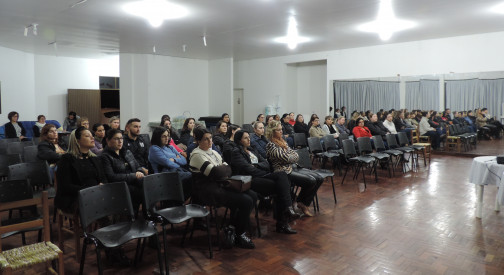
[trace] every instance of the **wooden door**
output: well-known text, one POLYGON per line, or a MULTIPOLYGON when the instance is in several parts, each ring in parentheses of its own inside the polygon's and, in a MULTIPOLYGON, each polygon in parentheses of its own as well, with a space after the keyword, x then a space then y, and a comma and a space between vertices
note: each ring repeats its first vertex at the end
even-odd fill
POLYGON ((75 111, 79 117, 86 116, 89 120, 91 128, 93 124, 100 122, 101 108, 101 101, 100 90, 78 89, 68 89, 68 105, 67 114, 71 111, 75 111))

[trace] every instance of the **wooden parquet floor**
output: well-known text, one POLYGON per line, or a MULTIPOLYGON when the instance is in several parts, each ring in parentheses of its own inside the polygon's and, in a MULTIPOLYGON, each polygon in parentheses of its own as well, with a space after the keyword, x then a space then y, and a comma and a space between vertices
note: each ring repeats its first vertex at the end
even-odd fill
MULTIPOLYGON (((187 240, 185 248, 179 247, 182 227, 176 227, 174 232, 170 233, 169 246, 170 274, 384 274, 504 274, 504 214, 493 211, 496 187, 488 186, 485 190, 483 218, 478 220, 474 214, 476 197, 474 185, 467 182, 472 158, 442 154, 435 154, 429 167, 421 166, 418 172, 409 172, 404 175, 397 173, 395 177, 389 179, 385 171, 379 171, 379 182, 375 183, 369 178, 366 192, 360 192, 362 176, 355 182, 349 176, 344 184, 340 186, 341 176, 335 176, 338 204, 334 204, 330 182, 325 182, 319 192, 321 212, 312 218, 303 218, 292 225, 298 231, 298 235, 285 235, 274 232, 274 222, 271 216, 261 215, 263 238, 252 237, 257 249, 249 250, 235 248, 218 251, 215 246, 214 259, 208 259, 205 231, 196 232, 193 240, 187 240)), ((105 264, 105 274, 157 274, 158 266, 156 254, 153 249, 146 248, 143 262, 135 268, 122 268, 105 264)), ((504 150, 504 140, 480 141, 475 154, 501 154, 504 150)), ((67 248, 65 256, 66 274, 78 274, 78 267, 73 249, 67 248)), ((92 249, 88 249, 84 274, 97 274, 96 257, 92 249)), ((125 247, 128 256, 133 259, 135 244, 131 243, 125 247)), ((20 236, 7 239, 6 244, 20 243, 20 236)), ((71 243, 70 235, 65 243, 71 243)), ((38 273, 35 269, 27 274, 38 273)), ((53 230, 56 239, 55 224, 53 230)))

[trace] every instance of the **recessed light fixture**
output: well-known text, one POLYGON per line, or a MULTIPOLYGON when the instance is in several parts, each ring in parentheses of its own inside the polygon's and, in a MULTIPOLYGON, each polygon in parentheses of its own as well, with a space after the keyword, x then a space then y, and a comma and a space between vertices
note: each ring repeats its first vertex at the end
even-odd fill
POLYGON ((189 13, 185 7, 168 2, 164 0, 144 0, 142 1, 132 2, 124 5, 123 10, 130 14, 141 17, 147 20, 153 27, 157 27, 161 26, 164 20, 181 18, 188 15, 189 13))
POLYGON ((307 37, 303 37, 298 35, 297 22, 293 15, 289 19, 289 23, 288 27, 287 34, 286 36, 280 37, 274 39, 274 42, 287 44, 290 50, 291 49, 292 50, 296 48, 299 43, 303 43, 311 40, 307 37))
POLYGON ((397 32, 414 27, 417 24, 411 21, 402 20, 395 17, 394 12, 392 8, 392 0, 381 0, 377 20, 373 21, 358 26, 358 30, 365 32, 371 32, 378 33, 380 37, 383 41, 389 40, 393 34, 393 33, 397 32))
POLYGON ((497 5, 491 8, 491 11, 495 13, 497 13, 504 14, 504 3, 497 5))

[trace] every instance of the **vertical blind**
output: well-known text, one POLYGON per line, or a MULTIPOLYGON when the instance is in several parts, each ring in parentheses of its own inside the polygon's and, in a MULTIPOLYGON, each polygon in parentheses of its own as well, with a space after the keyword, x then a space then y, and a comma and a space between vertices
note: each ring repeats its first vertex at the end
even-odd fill
POLYGON ((500 117, 503 113, 502 104, 504 101, 504 79, 468 79, 466 80, 447 80, 445 89, 446 97, 446 107, 456 111, 462 111, 473 110, 476 108, 488 108, 489 112, 492 116, 500 117))
POLYGON ((400 93, 399 82, 369 81, 333 81, 334 95, 334 106, 338 107, 345 106, 349 112, 354 110, 363 111, 369 110, 376 112, 380 109, 398 109, 400 105, 400 93))
POLYGON ((405 107, 410 110, 416 109, 425 110, 438 110, 440 106, 439 93, 439 80, 422 80, 418 81, 410 81, 406 82, 405 97, 405 107))

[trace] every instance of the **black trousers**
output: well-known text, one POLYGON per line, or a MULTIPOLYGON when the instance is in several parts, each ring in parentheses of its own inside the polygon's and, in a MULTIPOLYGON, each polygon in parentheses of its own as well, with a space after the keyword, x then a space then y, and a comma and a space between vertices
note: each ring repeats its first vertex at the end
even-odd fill
POLYGON ((294 171, 293 171, 288 175, 292 184, 301 188, 301 190, 295 201, 300 202, 307 206, 309 206, 313 199, 316 193, 318 188, 316 179, 308 175, 304 174, 294 171))
POLYGON ((233 191, 224 189, 222 193, 223 196, 220 198, 215 198, 220 202, 231 210, 230 217, 230 224, 235 227, 235 233, 239 235, 246 231, 249 225, 250 218, 250 214, 254 208, 254 206, 257 202, 257 194, 252 190, 248 190, 244 192, 240 193, 233 191))
POLYGON ((256 177, 252 179, 251 185, 251 189, 256 192, 264 196, 276 195, 275 201, 275 205, 276 213, 277 220, 283 220, 283 213, 288 207, 292 206, 292 202, 290 192, 290 182, 288 177, 285 172, 275 172, 266 175, 262 177, 256 177))

